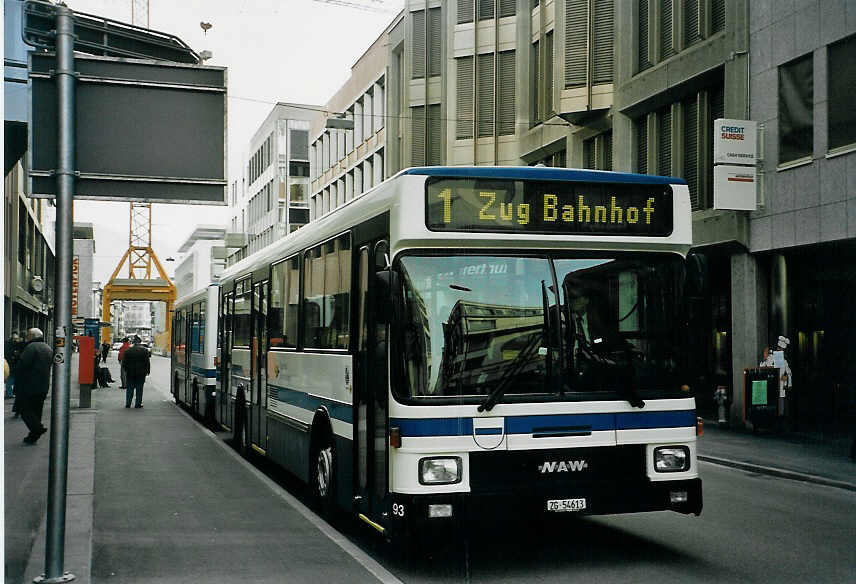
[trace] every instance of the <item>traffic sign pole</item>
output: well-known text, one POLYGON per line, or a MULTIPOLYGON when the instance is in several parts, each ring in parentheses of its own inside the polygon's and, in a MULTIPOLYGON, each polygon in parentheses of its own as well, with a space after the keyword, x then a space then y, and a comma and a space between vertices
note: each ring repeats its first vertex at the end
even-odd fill
POLYGON ((57 61, 56 78, 58 114, 56 224, 56 342, 53 372, 50 449, 50 458, 47 505, 45 555, 45 574, 33 581, 41 583, 59 583, 74 580, 74 575, 63 571, 64 562, 69 429, 72 321, 73 199, 75 175, 74 137, 75 133, 74 101, 75 97, 74 27, 71 11, 65 5, 56 5, 56 47, 57 61))

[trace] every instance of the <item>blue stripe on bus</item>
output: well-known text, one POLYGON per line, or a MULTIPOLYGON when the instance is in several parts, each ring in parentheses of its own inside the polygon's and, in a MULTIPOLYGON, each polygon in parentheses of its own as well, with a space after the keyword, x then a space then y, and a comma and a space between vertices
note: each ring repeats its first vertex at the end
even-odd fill
POLYGON ((473 429, 473 423, 471 418, 442 418, 420 419, 394 418, 390 420, 390 425, 399 427, 403 437, 453 436, 468 435, 472 435, 473 429))
POLYGON ((326 398, 307 394, 306 392, 300 391, 268 383, 268 391, 276 389, 276 395, 275 399, 280 402, 313 412, 322 406, 326 408, 332 418, 348 423, 353 423, 353 410, 352 406, 326 398))
POLYGON ((502 435, 502 429, 497 427, 498 428, 476 428, 474 431, 475 435, 502 435))
MULTIPOLYGON (((682 411, 667 411, 623 413, 547 415, 506 417, 505 421, 507 434, 529 434, 550 429, 561 429, 572 428, 589 431, 691 427, 696 426, 696 414, 692 409, 682 411)), ((458 436, 473 435, 473 420, 469 418, 430 418, 424 419, 392 418, 389 425, 399 427, 402 437, 458 436)), ((482 428, 474 430, 476 434, 483 435, 498 434, 502 431, 498 428, 482 428)))
POLYGON ((615 427, 614 414, 606 413, 602 414, 580 414, 548 415, 509 417, 506 422, 508 434, 527 434, 552 428, 563 428, 573 427, 581 430, 596 431, 613 430, 615 427))
POLYGON ((682 427, 695 427, 697 423, 697 419, 695 411, 691 410, 685 410, 681 411, 665 411, 624 413, 616 414, 616 426, 618 430, 633 429, 673 428, 682 427))
POLYGON ((619 183, 656 185, 687 184, 683 178, 669 177, 632 173, 570 169, 550 167, 535 167, 519 166, 517 167, 424 167, 405 169, 401 174, 434 176, 436 177, 474 178, 517 180, 555 180, 576 182, 619 183))

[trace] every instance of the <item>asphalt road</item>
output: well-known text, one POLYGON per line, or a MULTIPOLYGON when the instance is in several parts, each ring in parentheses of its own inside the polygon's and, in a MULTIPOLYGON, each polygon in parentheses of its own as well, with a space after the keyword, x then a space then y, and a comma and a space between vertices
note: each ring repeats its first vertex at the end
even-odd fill
MULTIPOLYGON (((438 549, 420 558, 406 558, 367 527, 349 519, 336 520, 331 527, 405 584, 459 582, 642 582, 776 582, 856 582, 856 493, 703 463, 705 509, 700 517, 655 513, 590 518, 563 516, 552 522, 504 522, 501 508, 490 523, 470 526, 470 533, 457 542, 438 542, 438 549)), ((132 526, 140 523, 140 516, 130 511, 136 498, 145 496, 145 473, 141 473, 140 491, 128 493, 127 505, 99 506, 97 495, 93 581, 123 581, 115 545, 150 548, 154 543, 141 541, 132 526)), ((176 518, 188 523, 188 543, 173 557, 207 579, 214 575, 211 564, 239 560, 247 566, 265 549, 239 540, 220 541, 194 537, 207 520, 199 515, 205 506, 176 497, 176 518)), ((44 469, 27 466, 26 451, 16 445, 24 431, 9 419, 7 401, 6 478, 7 500, 18 489, 32 489, 35 496, 44 496, 44 469)), ((38 518, 6 505, 6 581, 19 570, 14 558, 38 528, 38 518)), ((292 513, 286 500, 270 497, 271 487, 254 475, 244 474, 238 486, 242 495, 259 499, 258 517, 232 518, 236 521, 269 522, 279 513, 292 513)), ((169 360, 153 357, 153 371, 145 390, 146 416, 159 415, 160 408, 173 408, 168 390, 169 360)), ((98 436, 99 488, 107 489, 111 480, 109 469, 99 465, 107 461, 119 470, 124 453, 136 448, 121 436, 98 436)), ((287 581, 338 581, 326 576, 321 556, 327 553, 343 554, 329 538, 317 549, 303 549, 301 553, 319 554, 318 574, 303 574, 287 581)), ((230 455, 222 449, 212 448, 197 460, 199 465, 223 464, 240 465, 236 460, 212 460, 230 455)), ((281 476, 277 487, 302 500, 304 490, 291 479, 281 476)), ((245 581, 278 581, 275 574, 263 574, 247 569, 245 581)), ((180 432, 194 431, 190 418, 178 415, 175 423, 188 426, 180 432)), ((160 581, 161 573, 146 573, 145 581, 160 581)), ((165 516, 143 519, 154 524, 172 519, 165 516)), ((271 525, 270 536, 278 531, 271 525)))
MULTIPOLYGON (((665 512, 591 518, 564 517, 552 523, 507 523, 500 520, 472 527, 472 534, 422 559, 405 558, 366 527, 346 519, 335 522, 333 526, 405 583, 463 582, 664 582, 856 582, 856 496, 853 492, 752 473, 701 462, 704 482, 705 508, 700 518, 665 512)), ((301 492, 286 480, 282 485, 299 497, 301 492)))

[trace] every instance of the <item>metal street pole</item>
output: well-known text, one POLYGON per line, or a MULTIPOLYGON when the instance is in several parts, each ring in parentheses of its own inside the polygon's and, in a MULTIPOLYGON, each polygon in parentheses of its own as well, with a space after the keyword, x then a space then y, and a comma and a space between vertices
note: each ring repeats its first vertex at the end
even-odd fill
POLYGON ((45 574, 33 582, 54 584, 74 580, 76 576, 63 572, 68 460, 72 327, 72 311, 73 203, 75 160, 74 152, 75 118, 74 24, 71 10, 59 4, 56 8, 56 79, 58 112, 56 223, 56 345, 53 370, 49 478, 46 521, 45 574))

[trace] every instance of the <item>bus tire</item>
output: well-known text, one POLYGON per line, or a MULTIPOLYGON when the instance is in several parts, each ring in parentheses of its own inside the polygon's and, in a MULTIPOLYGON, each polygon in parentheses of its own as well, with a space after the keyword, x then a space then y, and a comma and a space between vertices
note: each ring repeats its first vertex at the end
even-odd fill
POLYGON ((336 481, 335 470, 336 460, 332 437, 329 432, 325 431, 313 440, 311 459, 310 480, 313 501, 317 509, 326 517, 332 516, 335 508, 335 490, 336 481))

